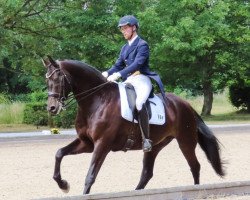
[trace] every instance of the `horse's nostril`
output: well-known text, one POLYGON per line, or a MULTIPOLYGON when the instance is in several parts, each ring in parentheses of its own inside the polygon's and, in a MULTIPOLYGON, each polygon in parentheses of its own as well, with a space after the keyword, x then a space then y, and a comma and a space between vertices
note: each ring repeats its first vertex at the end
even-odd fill
POLYGON ((55 106, 51 106, 50 108, 50 112, 51 111, 55 110, 55 106))

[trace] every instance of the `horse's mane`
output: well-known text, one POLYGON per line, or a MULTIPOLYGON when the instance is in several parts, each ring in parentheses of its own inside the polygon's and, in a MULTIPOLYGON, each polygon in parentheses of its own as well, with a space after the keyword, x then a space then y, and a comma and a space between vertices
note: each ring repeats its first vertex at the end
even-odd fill
POLYGON ((99 70, 93 66, 90 65, 84 62, 76 60, 60 60, 60 62, 59 60, 60 64, 64 65, 64 63, 68 65, 70 65, 78 68, 84 70, 86 70, 92 74, 96 75, 96 77, 98 77, 102 79, 104 79, 104 78, 99 70))

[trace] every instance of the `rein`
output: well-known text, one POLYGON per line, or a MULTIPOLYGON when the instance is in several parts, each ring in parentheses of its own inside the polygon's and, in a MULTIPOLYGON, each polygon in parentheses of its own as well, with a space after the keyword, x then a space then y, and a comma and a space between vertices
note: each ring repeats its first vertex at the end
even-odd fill
POLYGON ((71 102, 75 99, 72 97, 76 97, 75 98, 80 96, 83 95, 87 95, 85 96, 84 96, 78 100, 76 100, 79 104, 79 102, 85 99, 95 93, 101 89, 106 85, 110 83, 111 82, 106 82, 104 83, 99 85, 88 90, 78 94, 74 95, 75 94, 70 94, 66 100, 69 98, 71 98, 70 101, 63 105, 64 110, 67 107, 72 105, 73 104, 75 103, 73 102, 71 102))
POLYGON ((65 91, 65 79, 70 86, 71 88, 71 93, 72 91, 72 86, 69 80, 63 70, 59 68, 57 68, 49 74, 47 72, 46 75, 46 79, 49 79, 55 72, 60 71, 62 72, 62 74, 60 78, 60 87, 62 92, 62 96, 61 97, 61 93, 58 93, 48 92, 48 96, 56 98, 59 103, 61 103, 62 106, 63 107, 61 108, 65 110, 67 106, 68 107, 74 104, 73 100, 75 100, 79 103, 81 101, 87 98, 95 93, 101 89, 106 85, 110 83, 111 82, 106 82, 99 85, 83 92, 75 95, 73 93, 67 96, 66 98, 65 91), (81 98, 78 100, 75 99, 80 96, 81 98), (70 100, 66 103, 64 102, 68 100, 70 100), (85 96, 81 97, 83 94, 85 96))

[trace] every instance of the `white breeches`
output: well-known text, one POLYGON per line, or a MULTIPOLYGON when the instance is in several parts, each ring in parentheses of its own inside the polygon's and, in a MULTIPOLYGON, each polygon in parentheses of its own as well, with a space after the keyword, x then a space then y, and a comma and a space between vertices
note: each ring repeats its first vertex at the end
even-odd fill
POLYGON ((150 78, 142 74, 138 74, 140 75, 131 76, 130 75, 124 83, 129 83, 133 85, 134 86, 137 97, 136 98, 136 107, 139 112, 141 110, 143 105, 146 101, 149 96, 152 89, 152 84, 150 78))

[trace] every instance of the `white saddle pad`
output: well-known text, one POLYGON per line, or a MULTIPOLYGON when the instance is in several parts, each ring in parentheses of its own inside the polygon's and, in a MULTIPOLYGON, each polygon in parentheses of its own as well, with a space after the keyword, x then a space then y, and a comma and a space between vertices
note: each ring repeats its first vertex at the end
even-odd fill
MULTIPOLYGON (((165 122, 165 115, 164 106, 162 100, 157 96, 155 94, 153 98, 149 98, 149 101, 154 103, 150 103, 150 104, 152 115, 151 119, 149 121, 150 124, 161 125, 163 125, 165 122)), ((121 103, 121 114, 123 118, 131 122, 132 122, 133 118, 133 115, 128 103, 127 98, 127 96, 124 83, 118 83, 120 95, 121 103)), ((137 123, 138 123, 136 119, 135 121, 137 123)))

